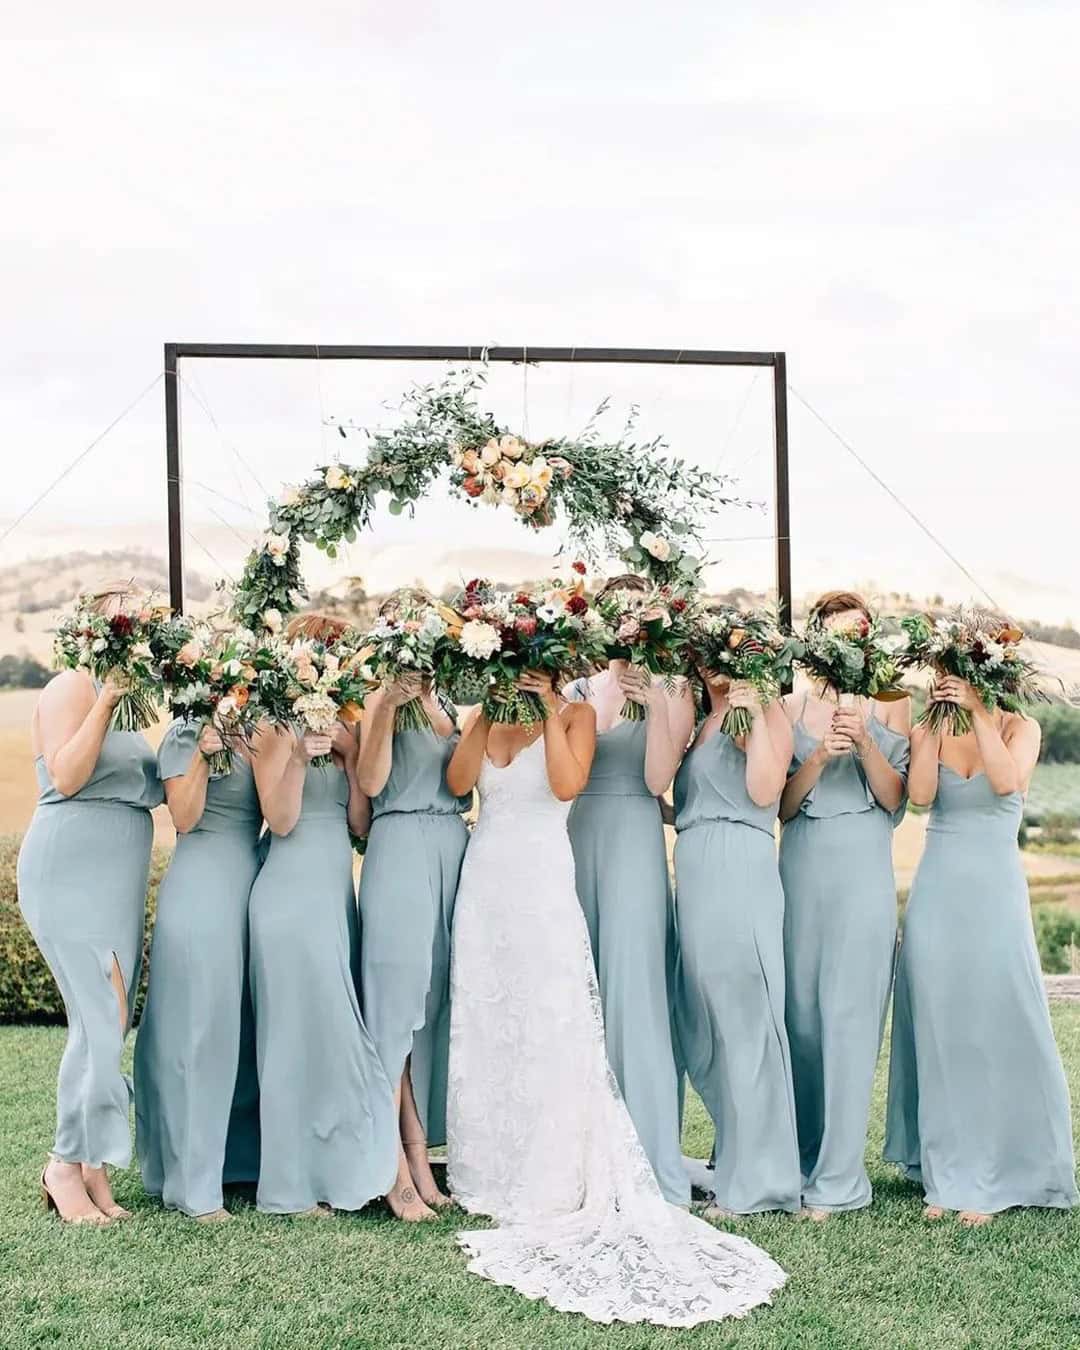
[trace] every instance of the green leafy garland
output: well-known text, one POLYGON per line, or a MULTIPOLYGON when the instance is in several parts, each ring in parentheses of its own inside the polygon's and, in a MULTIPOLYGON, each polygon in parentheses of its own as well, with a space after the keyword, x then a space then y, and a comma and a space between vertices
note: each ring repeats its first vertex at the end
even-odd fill
MULTIPOLYGON (((269 612, 272 624, 307 598, 298 560, 301 541, 317 546, 333 559, 341 542, 352 542, 371 522, 380 497, 386 495, 391 515, 413 509, 438 478, 449 470, 451 492, 474 503, 508 504, 530 529, 550 524, 560 509, 568 522, 571 544, 589 559, 616 553, 634 571, 647 573, 659 584, 687 586, 695 581, 703 562, 696 553, 705 516, 722 505, 741 504, 726 494, 729 479, 664 456, 664 441, 633 442, 630 425, 615 441, 604 441, 596 424, 609 405, 603 402, 581 435, 531 444, 512 435, 477 404, 476 394, 486 383, 486 369, 451 371, 440 383, 412 388, 402 398, 403 421, 393 430, 362 433, 369 439, 365 464, 325 464, 301 486, 287 486, 270 505, 269 529, 249 556, 233 597, 234 615, 247 626, 256 626, 269 612), (504 487, 498 474, 526 483, 522 490, 504 487)), ((343 439, 359 428, 337 424, 343 439)))

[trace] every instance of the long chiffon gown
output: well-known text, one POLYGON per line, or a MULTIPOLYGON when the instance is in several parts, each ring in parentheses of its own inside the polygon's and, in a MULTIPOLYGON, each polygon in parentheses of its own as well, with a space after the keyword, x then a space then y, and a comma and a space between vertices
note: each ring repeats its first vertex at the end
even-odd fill
MULTIPOLYGON (((635 1128, 666 1200, 688 1206, 691 1193, 680 1149, 678 1088, 672 1037, 668 962, 667 955, 671 902, 664 831, 658 802, 644 783, 647 722, 620 721, 598 737, 589 783, 571 807, 568 824, 576 869, 577 892, 586 919, 603 1008, 607 1054, 635 1128)), ((570 701, 585 697, 579 682, 564 691, 570 701)))
POLYGON ((397 1170, 398 1130, 391 1086, 361 1014, 358 992, 359 971, 358 926, 352 871, 352 850, 347 825, 348 781, 338 765, 325 761, 308 765, 299 820, 287 836, 275 835, 250 896, 251 987, 255 1014, 262 1150, 257 1204, 264 1212, 302 1213, 319 1204, 354 1211, 391 1189, 397 1170))
POLYGON ((126 1167, 131 1160, 130 1085, 120 1068, 124 1040, 116 993, 110 981, 116 960, 127 995, 129 1025, 139 978, 153 828, 150 811, 163 800, 154 752, 140 733, 109 730, 89 780, 74 796, 64 797, 52 784, 42 756, 34 761, 41 796, 18 858, 17 879, 21 912, 59 987, 67 1012, 68 1036, 59 1071, 54 1155, 64 1162, 126 1167))
MULTIPOLYGON (((243 756, 234 753, 231 773, 208 780, 204 813, 194 829, 178 836, 172 861, 159 890, 147 1001, 135 1047, 136 1146, 145 1189, 190 1216, 209 1213, 222 1207, 222 1182, 254 1182, 259 1174, 258 1094, 253 1021, 248 986, 248 901, 260 863, 259 835, 262 817, 251 767, 243 756)), ((157 754, 161 780, 184 776, 198 750, 199 725, 179 719, 167 731, 157 754)))
POLYGON ((967 779, 941 764, 937 796, 931 810, 926 845, 907 907, 895 989, 885 1156, 924 1188, 927 1203, 952 1210, 994 1213, 1014 1206, 1067 1207, 1077 1204, 1068 1089, 1055 1041, 1032 926, 1027 884, 1016 840, 1024 803, 1020 794, 995 795, 984 772, 967 779))
POLYGON ((382 792, 372 800, 373 821, 362 867, 359 894, 361 925, 361 986, 364 1019, 391 1084, 399 1081, 408 1056, 414 1100, 429 1144, 445 1144, 446 1089, 449 1030, 450 933, 460 870, 469 835, 460 814, 469 807, 472 797, 453 798, 445 784, 445 769, 459 738, 456 731, 446 738, 428 728, 398 732, 393 736, 391 773, 382 792))
POLYGON ((759 808, 746 790, 746 756, 731 738, 719 731, 687 752, 674 783, 677 837, 675 852, 678 946, 675 1011, 679 1042, 689 1078, 716 1127, 712 1182, 717 1206, 737 1213, 800 1209, 801 1188, 790 1055, 786 1030, 783 937, 784 898, 778 870, 773 830, 779 802, 759 808))
MULTIPOLYGON (((893 817, 877 803, 855 754, 829 760, 795 816, 784 826, 779 857, 785 900, 786 1023, 790 1044, 803 1185, 803 1203, 812 1209, 853 1210, 870 1204, 872 1191, 864 1160, 872 1087, 891 989, 896 946, 897 904, 891 851, 894 820, 902 819, 904 803, 893 817)), ((906 778, 910 742, 871 715, 867 724, 872 737, 893 768, 906 778)), ((800 717, 794 728, 793 774, 818 747, 800 717)))

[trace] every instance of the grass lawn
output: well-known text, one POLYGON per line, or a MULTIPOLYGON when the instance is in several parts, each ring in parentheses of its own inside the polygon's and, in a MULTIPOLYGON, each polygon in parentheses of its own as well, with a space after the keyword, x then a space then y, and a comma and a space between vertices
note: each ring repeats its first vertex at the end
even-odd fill
MULTIPOLYGON (((241 1205, 236 1223, 203 1229, 146 1198, 134 1171, 116 1176, 117 1197, 137 1212, 133 1222, 96 1232, 63 1227, 38 1208, 35 1180, 51 1133, 53 1081, 63 1040, 61 1028, 0 1028, 0 1347, 7 1350, 49 1346, 149 1350, 199 1346, 212 1350, 391 1347, 480 1347, 484 1350, 678 1345, 889 1350, 899 1347, 1068 1347, 1080 1345, 1080 1212, 1011 1212, 984 1230, 968 1232, 952 1221, 929 1226, 920 1219, 919 1193, 880 1163, 885 1075, 880 1072, 869 1154, 877 1197, 871 1212, 837 1217, 823 1226, 768 1215, 731 1225, 763 1246, 789 1271, 790 1281, 774 1303, 745 1319, 684 1332, 628 1327, 603 1328, 560 1314, 468 1275, 453 1238, 462 1216, 408 1228, 376 1212, 319 1222, 264 1217, 241 1205)), ((1080 1106, 1080 1005, 1058 1004, 1053 1015, 1075 1102, 1080 1106)), ((707 1154, 711 1135, 699 1103, 690 1103, 686 1151, 707 1154)))

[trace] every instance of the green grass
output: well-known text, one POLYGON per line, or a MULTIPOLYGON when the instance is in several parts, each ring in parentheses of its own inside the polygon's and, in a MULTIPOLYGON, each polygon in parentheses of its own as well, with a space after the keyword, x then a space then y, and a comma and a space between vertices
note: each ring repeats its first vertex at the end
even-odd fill
POLYGON ((1029 819, 1038 820, 1047 815, 1071 815, 1080 817, 1080 764, 1070 763, 1041 763, 1036 766, 1025 805, 1025 814, 1029 819))
MULTIPOLYGON (((65 1228, 37 1208, 36 1176, 51 1134, 53 1081, 63 1039, 62 1028, 0 1028, 0 1088, 4 1125, 0 1140, 0 1348, 52 1347, 121 1350, 245 1350, 476 1347, 486 1350, 615 1350, 659 1346, 872 1350, 1075 1346, 1080 1344, 1080 1213, 1014 1212, 983 1230, 968 1232, 953 1221, 928 1226, 920 1219, 920 1194, 880 1162, 884 1085, 882 1061, 869 1152, 877 1198, 871 1211, 835 1218, 823 1226, 769 1215, 731 1225, 766 1248, 789 1271, 790 1281, 773 1304, 744 1320, 682 1332, 626 1327, 602 1328, 548 1309, 468 1275, 452 1238, 462 1216, 410 1228, 375 1213, 320 1222, 263 1217, 246 1205, 226 1227, 201 1228, 147 1199, 134 1171, 116 1176, 117 1197, 137 1212, 133 1222, 97 1232, 65 1228)), ((1054 1005, 1054 1019, 1075 1102, 1080 1105, 1080 1006, 1054 1005)), ((703 1112, 694 1100, 687 1120, 686 1150, 703 1157, 712 1141, 703 1112)))

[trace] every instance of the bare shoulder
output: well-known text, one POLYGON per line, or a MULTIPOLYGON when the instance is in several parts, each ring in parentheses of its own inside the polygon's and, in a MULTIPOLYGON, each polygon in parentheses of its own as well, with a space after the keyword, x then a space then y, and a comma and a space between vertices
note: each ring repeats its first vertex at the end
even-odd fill
POLYGON ((86 671, 67 669, 56 674, 43 689, 38 704, 39 709, 46 710, 52 709, 71 708, 81 705, 88 709, 94 701, 96 696, 93 680, 86 671))
POLYGON ((568 726, 579 725, 583 727, 590 726, 595 728, 597 718, 595 707, 589 702, 570 702, 562 709, 560 716, 568 726))
POLYGON ((1010 713, 1004 715, 1002 726, 1002 739, 1008 744, 1028 744, 1036 746, 1041 745, 1042 729, 1037 720, 1022 713, 1010 713))

